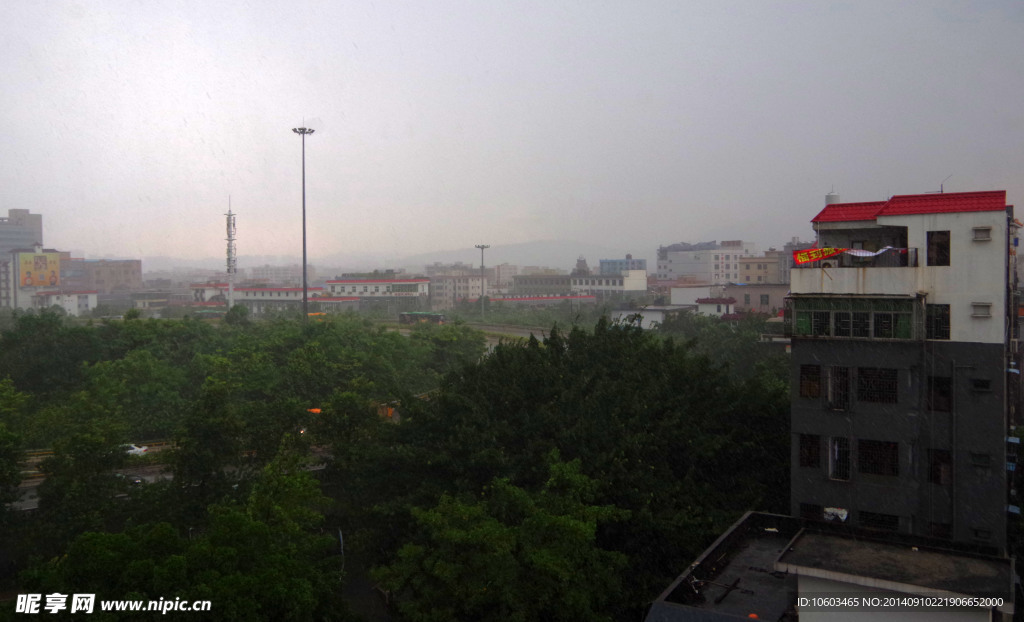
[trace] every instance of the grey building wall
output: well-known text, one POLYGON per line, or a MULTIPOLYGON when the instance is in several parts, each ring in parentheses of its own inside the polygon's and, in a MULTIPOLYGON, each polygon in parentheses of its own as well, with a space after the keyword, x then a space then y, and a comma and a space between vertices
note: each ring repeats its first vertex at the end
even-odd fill
POLYGON ((792 395, 791 512, 798 516, 807 505, 848 509, 848 523, 863 527, 862 512, 899 516, 898 531, 971 543, 1004 551, 1006 547, 1008 473, 1007 468, 1004 352, 1003 345, 914 340, 887 341, 793 338, 792 395), (859 457, 860 440, 898 443, 898 475, 862 473, 859 457), (870 369, 896 369, 895 402, 867 401, 862 393, 870 395, 870 369), (849 406, 844 410, 830 409, 827 373, 829 366, 849 369, 849 406), (850 476, 846 482, 830 477, 831 451, 829 437, 850 438, 850 476), (820 466, 801 466, 801 434, 820 436, 820 466), (801 383, 803 366, 819 366, 822 372, 818 397, 808 397, 807 377, 801 383), (948 452, 948 459, 934 452, 948 452), (948 381, 948 391, 940 385, 948 381))

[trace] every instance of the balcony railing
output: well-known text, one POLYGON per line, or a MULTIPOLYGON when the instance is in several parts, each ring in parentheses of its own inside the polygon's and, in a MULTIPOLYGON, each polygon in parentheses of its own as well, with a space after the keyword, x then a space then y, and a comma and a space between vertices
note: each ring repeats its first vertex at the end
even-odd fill
POLYGON ((890 250, 875 256, 860 257, 844 253, 819 261, 796 265, 792 269, 827 268, 871 268, 918 267, 918 248, 890 250))

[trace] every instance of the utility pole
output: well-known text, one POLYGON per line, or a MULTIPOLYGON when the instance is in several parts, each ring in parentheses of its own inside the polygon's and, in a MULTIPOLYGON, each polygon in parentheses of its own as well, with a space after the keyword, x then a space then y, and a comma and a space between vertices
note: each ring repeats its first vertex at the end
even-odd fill
POLYGON ((484 317, 484 296, 486 279, 485 279, 484 256, 484 250, 490 247, 490 245, 485 245, 481 244, 474 247, 480 249, 481 253, 481 293, 480 297, 481 309, 481 321, 484 317))
POLYGON ((305 138, 307 134, 312 134, 316 130, 308 128, 301 127, 299 128, 293 128, 292 131, 302 136, 302 238, 303 242, 302 257, 303 293, 302 303, 303 315, 303 320, 308 322, 308 290, 307 267, 307 249, 306 226, 306 193, 305 170, 305 138))

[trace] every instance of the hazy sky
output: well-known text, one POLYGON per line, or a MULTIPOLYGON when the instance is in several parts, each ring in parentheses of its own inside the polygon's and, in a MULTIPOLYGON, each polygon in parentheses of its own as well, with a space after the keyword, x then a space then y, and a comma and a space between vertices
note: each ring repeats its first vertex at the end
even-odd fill
POLYGON ((832 187, 848 202, 935 190, 958 191, 1001 189, 1024 211, 1024 1, 1002 1, 597 1, 432 0, 358 2, 6 0, 0 3, 0 119, 0 214, 17 207, 43 214, 46 246, 98 256, 223 256, 228 195, 237 214, 240 254, 299 255, 301 251, 301 143, 291 128, 314 118, 316 133, 307 139, 307 211, 310 258, 337 253, 365 253, 393 257, 428 251, 549 239, 587 240, 650 258, 659 243, 741 238, 778 246, 792 236, 811 237, 809 222, 832 187))

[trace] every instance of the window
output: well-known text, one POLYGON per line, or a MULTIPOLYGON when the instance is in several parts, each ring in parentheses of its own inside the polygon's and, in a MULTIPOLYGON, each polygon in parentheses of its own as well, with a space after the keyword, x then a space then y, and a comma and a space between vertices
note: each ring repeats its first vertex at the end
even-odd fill
POLYGON ((928 304, 926 307, 926 339, 942 339, 946 340, 950 339, 950 305, 946 304, 928 304))
POLYGON ((982 528, 972 528, 972 535, 974 539, 979 540, 990 540, 992 536, 991 530, 982 528))
POLYGON ((971 378, 971 387, 972 391, 979 392, 992 392, 991 380, 987 379, 977 378, 971 378))
POLYGON ((927 266, 950 266, 950 232, 948 231, 931 231, 927 232, 927 266))
POLYGON ((977 302, 971 302, 972 312, 972 317, 985 318, 991 317, 991 303, 977 302))
POLYGON ((858 471, 864 474, 894 476, 898 475, 899 467, 899 444, 894 442, 867 440, 858 440, 858 471))
POLYGON ((828 407, 832 410, 848 410, 850 401, 850 394, 849 368, 845 367, 828 367, 827 388, 827 396, 828 407))
POLYGON ((890 339, 910 339, 923 337, 923 318, 914 316, 920 314, 914 301, 905 299, 823 299, 807 298, 803 299, 792 299, 793 323, 791 329, 793 336, 821 336, 890 339))
POLYGON ((991 227, 973 227, 973 241, 991 241, 991 227))
POLYGON ((829 445, 829 477, 834 480, 846 481, 850 479, 850 449, 849 438, 843 437, 831 437, 829 445))
POLYGON ((868 529, 872 529, 888 531, 897 531, 899 527, 899 517, 895 515, 884 514, 866 511, 859 511, 859 520, 860 526, 868 529))
POLYGON ((926 409, 939 412, 950 412, 952 403, 952 381, 950 377, 934 376, 929 376, 927 380, 927 389, 925 405, 926 409))
POLYGON ((896 369, 876 368, 858 368, 857 389, 857 396, 859 401, 878 403, 898 403, 898 373, 896 369))
POLYGON ((800 518, 807 520, 819 521, 823 520, 823 506, 815 504, 810 504, 800 503, 800 518))
POLYGON ((760 295, 760 304, 765 307, 769 306, 770 302, 770 296, 767 294, 764 294, 760 295))
POLYGON ((800 444, 799 465, 802 467, 816 468, 821 466, 820 436, 816 435, 801 434, 799 438, 800 444))
POLYGON ((972 466, 984 468, 990 468, 991 464, 991 455, 986 453, 979 453, 971 452, 969 458, 972 466))
POLYGON ((799 393, 800 397, 809 398, 816 398, 820 397, 821 368, 817 365, 800 365, 800 374, 799 393))
POLYGON ((951 483, 952 468, 952 459, 950 450, 938 449, 928 449, 929 467, 928 481, 932 483, 943 485, 947 485, 951 483))
POLYGON ((750 305, 751 303, 751 299, 750 294, 744 294, 744 304, 746 305, 750 305))

